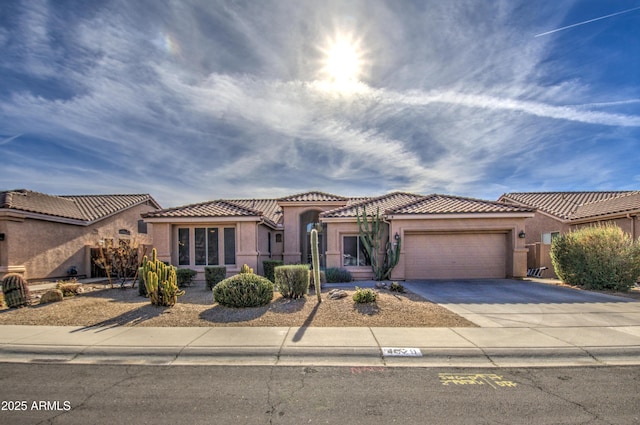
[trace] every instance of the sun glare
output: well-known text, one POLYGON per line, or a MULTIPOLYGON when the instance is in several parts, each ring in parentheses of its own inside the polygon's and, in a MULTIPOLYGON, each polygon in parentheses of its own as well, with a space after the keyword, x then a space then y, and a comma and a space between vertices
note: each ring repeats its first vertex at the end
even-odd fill
POLYGON ((321 49, 325 55, 321 71, 322 77, 325 80, 338 85, 347 85, 353 83, 358 83, 362 75, 363 55, 359 43, 350 37, 337 35, 335 39, 329 41, 326 47, 321 49))

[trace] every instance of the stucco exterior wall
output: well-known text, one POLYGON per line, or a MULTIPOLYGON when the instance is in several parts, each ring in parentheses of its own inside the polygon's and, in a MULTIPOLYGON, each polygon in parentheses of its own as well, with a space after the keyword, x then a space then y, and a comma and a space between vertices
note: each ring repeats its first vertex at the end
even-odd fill
MULTIPOLYGON (((353 222, 331 222, 327 224, 327 237, 326 268, 332 267, 343 268, 349 271, 355 280, 366 280, 373 279, 374 275, 370 266, 343 266, 343 236, 359 236, 359 229, 356 221, 353 222)), ((386 240, 388 233, 387 225, 383 235, 383 240, 386 240)))
POLYGON ((542 242, 542 234, 554 232, 566 233, 570 227, 559 220, 539 212, 535 212, 533 218, 526 219, 525 223, 526 231, 526 239, 525 237, 526 244, 533 244, 542 242))
MULTIPOLYGON (((154 222, 154 245, 158 252, 159 259, 181 268, 188 268, 199 272, 194 280, 204 282, 205 280, 204 271, 205 265, 194 265, 194 252, 193 228, 218 228, 221 233, 224 228, 235 228, 235 264, 220 264, 226 266, 227 276, 231 276, 238 273, 243 264, 247 264, 258 274, 262 273, 261 258, 268 259, 267 235, 266 226, 260 224, 256 221, 192 221, 182 223, 154 222), (178 232, 180 228, 190 228, 190 265, 179 265, 178 232), (259 254, 258 246, 263 247, 265 251, 259 254)), ((223 255, 223 246, 219 244, 220 255, 223 255)))
POLYGON ((301 215, 310 211, 316 211, 321 212, 336 208, 338 206, 334 204, 330 205, 287 205, 283 206, 283 225, 285 230, 284 235, 284 243, 283 260, 285 264, 294 264, 302 262, 301 239, 301 215))
POLYGON ((78 274, 91 276, 90 248, 98 247, 99 240, 111 238, 115 241, 123 237, 117 233, 121 228, 130 231, 129 239, 134 239, 141 244, 152 244, 152 231, 149 225, 147 234, 138 234, 138 221, 143 213, 153 210, 153 206, 139 205, 88 226, 75 225, 29 218, 2 220, 0 224, 5 234, 5 241, 0 242, 1 261, 0 266, 6 266, 9 272, 23 268, 25 278, 29 280, 51 278, 66 277, 68 269, 72 266, 77 266, 78 274))

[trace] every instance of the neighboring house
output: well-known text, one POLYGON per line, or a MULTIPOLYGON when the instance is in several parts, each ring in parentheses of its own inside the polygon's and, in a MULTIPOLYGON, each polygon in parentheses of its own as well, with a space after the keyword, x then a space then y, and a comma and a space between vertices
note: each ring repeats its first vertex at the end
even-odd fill
POLYGON ((228 274, 235 274, 246 263, 258 273, 263 273, 262 261, 268 259, 283 260, 285 264, 310 263, 309 235, 312 228, 318 228, 322 267, 345 267, 358 279, 372 279, 373 274, 360 246, 356 213, 364 208, 371 217, 378 211, 385 221, 385 235, 391 235, 390 242, 402 244, 400 260, 392 275, 392 279, 490 278, 525 277, 527 251, 523 239, 525 219, 533 217, 533 209, 488 201, 444 195, 421 195, 397 192, 373 198, 350 198, 319 192, 309 192, 276 199, 219 200, 150 212, 144 215, 144 221, 153 224, 153 240, 160 259, 181 267, 194 269, 202 273, 206 265, 226 265, 228 274))
POLYGON ((79 276, 91 276, 92 264, 92 249, 96 250, 101 242, 116 242, 120 239, 128 239, 135 240, 141 244, 152 244, 151 236, 147 231, 147 224, 142 220, 141 215, 160 208, 159 204, 148 194, 125 195, 102 195, 56 196, 25 190, 0 191, 0 278, 7 273, 20 273, 28 280, 68 277, 70 269, 74 268, 79 276))
POLYGON ((640 235, 640 191, 601 191, 597 192, 541 192, 507 193, 501 196, 498 201, 506 203, 519 205, 536 209, 534 217, 526 220, 526 243, 529 248, 528 263, 529 268, 547 267, 544 277, 555 277, 549 253, 552 240, 556 236, 584 226, 589 226, 600 223, 614 223, 636 240, 640 235))

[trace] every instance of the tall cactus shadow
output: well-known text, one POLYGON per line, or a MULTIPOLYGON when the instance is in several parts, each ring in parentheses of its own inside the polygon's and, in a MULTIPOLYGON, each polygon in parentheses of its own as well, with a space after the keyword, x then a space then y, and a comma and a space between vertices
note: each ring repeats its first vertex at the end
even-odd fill
POLYGON ((79 332, 89 330, 94 330, 102 328, 101 330, 122 326, 135 326, 148 320, 150 320, 161 315, 172 307, 160 307, 149 304, 99 322, 77 329, 71 332, 79 332))
POLYGON ((307 317, 302 325, 297 331, 294 335, 292 341, 295 342, 299 342, 303 337, 307 329, 313 321, 321 304, 317 303, 307 317))

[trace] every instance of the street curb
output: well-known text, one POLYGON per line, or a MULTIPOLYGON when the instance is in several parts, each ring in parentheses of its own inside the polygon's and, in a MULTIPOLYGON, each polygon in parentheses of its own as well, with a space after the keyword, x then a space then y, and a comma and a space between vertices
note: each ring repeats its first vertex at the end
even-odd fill
POLYGON ((383 356, 380 347, 298 347, 294 348, 266 347, 133 347, 111 346, 61 346, 5 344, 0 346, 0 363, 112 364, 165 365, 263 365, 284 366, 307 365, 416 367, 529 367, 640 365, 640 346, 610 347, 515 348, 422 348, 422 357, 393 357, 383 356))

